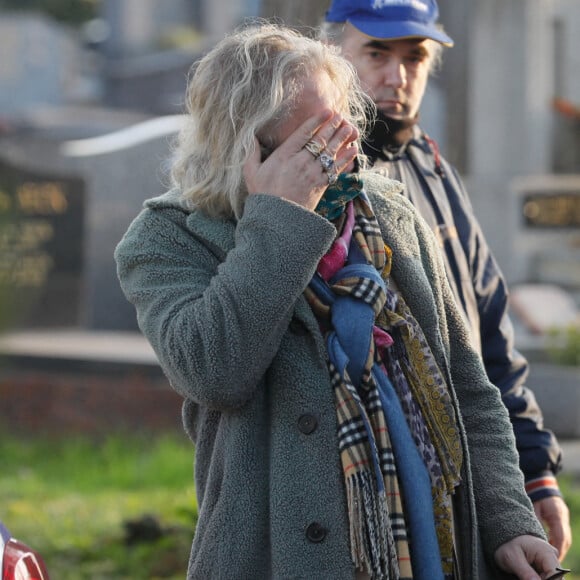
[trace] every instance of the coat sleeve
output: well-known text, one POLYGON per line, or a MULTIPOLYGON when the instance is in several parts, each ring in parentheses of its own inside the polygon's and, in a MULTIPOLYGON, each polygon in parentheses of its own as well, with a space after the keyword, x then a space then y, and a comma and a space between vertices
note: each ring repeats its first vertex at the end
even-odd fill
POLYGON ((248 197, 245 211, 235 230, 234 246, 221 264, 188 230, 188 221, 178 209, 145 209, 134 221, 116 249, 115 256, 121 286, 128 300, 135 306, 140 328, 153 347, 172 386, 185 397, 210 408, 223 409, 239 407, 250 399, 276 353, 289 324, 295 303, 314 273, 316 266, 334 239, 336 230, 329 222, 297 205, 269 195, 260 194, 248 197))
POLYGON ((544 476, 556 474, 561 466, 561 449, 553 433, 544 427, 541 410, 532 391, 524 385, 530 368, 527 361, 514 347, 513 327, 508 312, 508 290, 503 276, 481 230, 459 176, 453 172, 460 191, 460 207, 454 209, 460 238, 468 259, 480 322, 480 339, 485 370, 491 382, 498 387, 512 424, 519 456, 519 462, 527 482, 531 499, 535 501, 551 495, 560 495, 555 479, 544 476))

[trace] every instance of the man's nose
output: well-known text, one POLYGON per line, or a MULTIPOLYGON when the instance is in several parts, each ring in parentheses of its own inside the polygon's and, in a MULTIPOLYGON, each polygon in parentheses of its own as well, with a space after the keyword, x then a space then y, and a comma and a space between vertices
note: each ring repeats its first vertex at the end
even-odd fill
POLYGON ((390 87, 397 88, 401 88, 405 86, 407 81, 407 76, 406 69, 403 63, 396 60, 394 60, 385 65, 384 76, 384 84, 390 87))

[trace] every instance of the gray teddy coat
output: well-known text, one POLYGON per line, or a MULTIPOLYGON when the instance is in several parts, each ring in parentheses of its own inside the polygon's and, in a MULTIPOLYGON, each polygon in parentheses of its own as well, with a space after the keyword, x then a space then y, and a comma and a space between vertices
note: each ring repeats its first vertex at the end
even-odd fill
MULTIPOLYGON (((147 202, 114 252, 122 289, 136 309, 140 329, 149 340, 172 387, 184 397, 183 425, 195 444, 195 479, 199 513, 188 569, 188 579, 291 580, 353 580, 355 573, 350 557, 345 494, 337 445, 336 416, 322 335, 302 292, 337 233, 331 222, 295 204, 263 193, 248 197, 240 221, 211 218, 188 207, 176 190, 147 202)), ((469 342, 468 333, 453 300, 432 233, 408 201, 399 195, 400 185, 377 174, 365 173, 365 186, 388 245, 393 249, 393 279, 424 331, 441 369, 446 375, 460 413, 464 451, 463 482, 455 496, 458 550, 463 577, 470 580, 502 577, 488 565, 497 546, 522 533, 545 537, 525 491, 510 423, 498 391, 487 379, 482 364, 469 342)))

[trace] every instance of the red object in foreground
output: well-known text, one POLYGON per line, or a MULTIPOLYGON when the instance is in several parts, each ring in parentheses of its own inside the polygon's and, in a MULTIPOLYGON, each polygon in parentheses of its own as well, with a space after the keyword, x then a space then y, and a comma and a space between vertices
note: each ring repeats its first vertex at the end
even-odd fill
POLYGON ((44 563, 40 555, 26 545, 12 537, 6 528, 0 522, 0 568, 2 572, 1 580, 50 580, 44 563))

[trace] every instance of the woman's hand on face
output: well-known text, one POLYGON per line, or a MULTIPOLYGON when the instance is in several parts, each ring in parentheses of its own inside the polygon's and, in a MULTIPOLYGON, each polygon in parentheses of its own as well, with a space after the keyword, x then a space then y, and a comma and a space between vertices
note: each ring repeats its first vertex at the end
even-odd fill
POLYGON ((244 165, 244 177, 249 194, 264 193, 280 197, 299 204, 313 212, 334 175, 349 170, 358 152, 356 141, 358 137, 358 130, 343 120, 341 116, 334 114, 329 110, 325 110, 307 120, 273 151, 271 155, 262 162, 259 144, 256 139, 256 150, 244 165), (335 161, 332 168, 325 169, 319 157, 304 147, 309 142, 313 142, 335 161))

